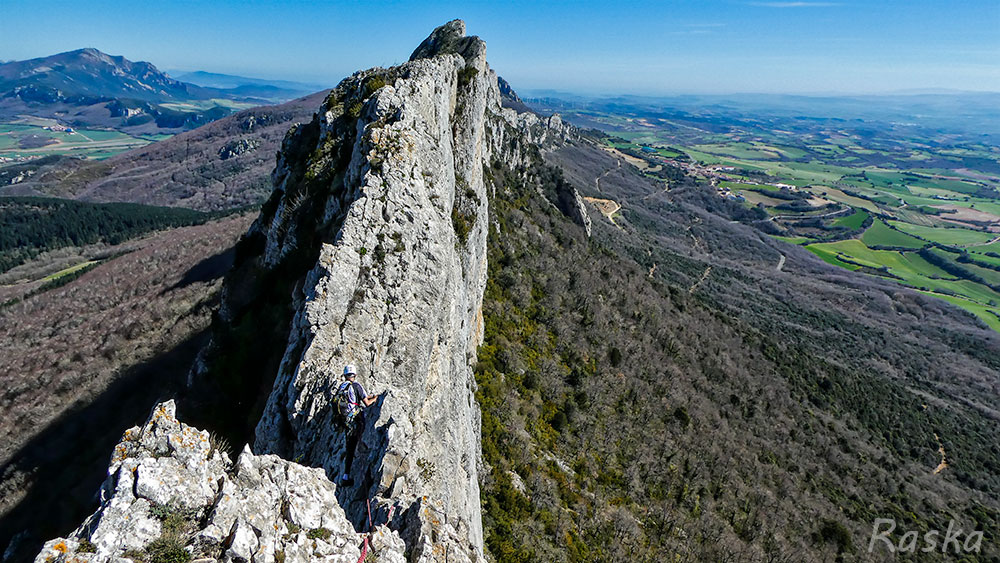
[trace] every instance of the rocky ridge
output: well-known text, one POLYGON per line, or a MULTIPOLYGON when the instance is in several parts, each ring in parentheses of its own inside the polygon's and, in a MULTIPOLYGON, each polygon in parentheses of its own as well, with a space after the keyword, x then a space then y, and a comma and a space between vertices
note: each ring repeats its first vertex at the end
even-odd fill
MULTIPOLYGON (((254 455, 247 447, 233 463, 226 452, 219 449, 208 432, 185 425, 176 419, 173 400, 156 406, 145 426, 128 429, 113 453, 108 478, 100 492, 102 506, 69 537, 48 541, 35 561, 119 561, 144 559, 154 552, 165 556, 182 551, 185 543, 199 553, 221 553, 222 561, 303 561, 314 560, 357 561, 360 556, 358 535, 341 510, 330 510, 329 502, 336 489, 321 469, 308 468, 272 455, 254 455)), ((382 527, 371 539, 385 549, 385 561, 402 561, 402 539, 382 527)))
MULTIPOLYGON (((140 558, 179 533, 186 552, 220 561, 357 561, 360 532, 368 532, 371 520, 384 525, 371 541, 383 561, 484 561, 480 509, 480 414, 471 366, 483 334, 481 307, 487 272, 486 244, 489 191, 483 169, 497 158, 512 167, 526 161, 535 141, 568 134, 561 122, 503 108, 496 74, 488 67, 484 41, 465 36, 464 23, 457 20, 436 29, 403 66, 362 71, 344 80, 327 98, 312 122, 293 127, 286 136, 273 177, 275 191, 237 250, 236 263, 227 278, 213 342, 191 373, 191 386, 233 390, 235 410, 256 402, 261 412, 250 443, 231 467, 224 453, 211 446, 208 434, 177 422, 171 402, 158 406, 146 426, 128 431, 114 454, 100 509, 68 538, 49 541, 37 561, 79 558, 96 562, 140 558), (333 425, 332 396, 346 363, 359 364, 360 380, 377 400, 368 413, 347 487, 333 483, 345 470, 345 435, 333 425), (255 337, 263 310, 290 314, 286 341, 275 348, 255 337), (225 378, 250 347, 262 381, 225 378), (172 515, 179 524, 165 528, 172 515), (257 386, 270 391, 255 397, 257 386)), ((590 223, 578 194, 571 188, 549 200, 580 223, 590 223)))

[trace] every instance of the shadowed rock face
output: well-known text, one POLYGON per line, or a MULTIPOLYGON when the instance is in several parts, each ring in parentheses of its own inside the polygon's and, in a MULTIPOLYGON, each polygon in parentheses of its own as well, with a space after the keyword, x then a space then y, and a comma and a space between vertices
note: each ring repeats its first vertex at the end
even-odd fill
MULTIPOLYGON (((175 421, 172 403, 159 406, 145 428, 132 430, 118 447, 100 510, 68 539, 49 542, 39 561, 61 546, 76 553, 87 539, 99 547, 95 562, 131 549, 146 549, 165 535, 155 515, 165 505, 191 518, 188 551, 226 561, 273 561, 280 550, 287 561, 357 558, 358 532, 368 531, 369 515, 379 525, 380 560, 439 561, 484 561, 480 505, 480 414, 471 366, 482 337, 481 307, 487 272, 486 250, 488 199, 484 170, 496 157, 515 166, 524 160, 531 141, 566 132, 532 115, 502 108, 497 76, 488 67, 482 40, 464 37, 464 23, 457 20, 439 28, 415 51, 413 60, 398 67, 357 72, 332 91, 310 123, 294 127, 287 133, 273 176, 274 192, 236 251, 235 266, 226 279, 213 344, 203 352, 191 377, 193 386, 208 381, 223 390, 225 365, 256 347, 281 358, 280 365, 262 368, 261 380, 229 380, 229 389, 250 388, 229 406, 245 419, 256 387, 268 389, 258 400, 262 411, 250 444, 234 465, 207 446, 206 435, 175 421), (340 487, 333 482, 345 471, 345 434, 334 423, 332 398, 346 363, 358 365, 361 382, 378 401, 369 408, 350 473, 354 484, 340 487), (267 307, 292 311, 286 342, 254 338, 254 319, 283 317, 251 314, 267 307), (295 528, 329 529, 328 547, 314 551, 298 549, 295 528), (146 482, 178 485, 164 489, 133 486, 145 474, 146 482), (141 441, 165 433, 153 446, 141 441), (269 302, 289 294, 286 305, 269 302), (111 530, 94 539, 94 529, 111 530), (122 539, 136 526, 131 540, 122 539)), ((574 192, 560 197, 573 204, 580 198, 574 192)))

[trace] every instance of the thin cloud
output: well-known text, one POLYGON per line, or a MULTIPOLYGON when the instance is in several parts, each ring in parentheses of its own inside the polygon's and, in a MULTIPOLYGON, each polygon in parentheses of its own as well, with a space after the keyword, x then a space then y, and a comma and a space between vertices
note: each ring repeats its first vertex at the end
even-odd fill
POLYGON ((683 25, 684 29, 668 32, 667 35, 704 35, 713 33, 716 29, 724 27, 727 24, 721 23, 688 23, 683 25))
POLYGON ((705 29, 695 28, 697 29, 692 29, 676 31, 667 32, 668 35, 705 35, 714 33, 710 29, 705 29))
POLYGON ((833 7, 843 5, 835 2, 816 2, 794 1, 774 1, 772 2, 752 2, 750 5, 762 7, 777 8, 797 8, 820 7, 833 7))

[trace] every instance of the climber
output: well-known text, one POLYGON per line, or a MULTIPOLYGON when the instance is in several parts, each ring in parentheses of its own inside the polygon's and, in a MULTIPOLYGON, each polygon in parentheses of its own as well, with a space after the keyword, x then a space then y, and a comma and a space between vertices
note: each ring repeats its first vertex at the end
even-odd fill
POLYGON ((376 397, 368 395, 362 385, 356 381, 357 371, 353 364, 348 364, 344 369, 343 375, 344 380, 338 388, 335 399, 336 413, 345 432, 346 438, 345 469, 340 482, 345 485, 353 484, 349 475, 358 442, 365 424, 364 409, 375 403, 376 397))

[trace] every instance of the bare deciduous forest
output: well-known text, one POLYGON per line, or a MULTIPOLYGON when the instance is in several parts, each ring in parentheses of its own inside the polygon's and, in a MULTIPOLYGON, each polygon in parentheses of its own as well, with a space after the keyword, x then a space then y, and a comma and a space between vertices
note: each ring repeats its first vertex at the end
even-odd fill
POLYGON ((202 225, 169 230, 117 247, 128 253, 107 260, 66 285, 27 297, 0 310, 0 377, 4 391, 0 403, 4 415, 0 420, 0 534, 0 544, 22 529, 32 528, 51 535, 91 511, 92 495, 105 470, 109 451, 125 428, 142 420, 154 402, 179 390, 209 323, 221 280, 232 259, 230 250, 252 218, 242 214, 202 225))
POLYGON ((997 337, 965 313, 909 291, 834 269, 797 248, 776 243, 743 226, 730 224, 726 204, 692 181, 675 183, 668 192, 591 145, 570 143, 546 152, 548 162, 563 167, 511 171, 498 164, 490 171, 498 193, 491 202, 490 273, 484 309, 486 336, 477 368, 483 419, 483 452, 489 471, 483 490, 487 546, 498 561, 586 561, 625 558, 638 561, 867 561, 891 555, 866 552, 875 518, 895 518, 906 530, 946 529, 949 520, 986 532, 984 558, 996 557, 997 499, 997 337), (538 194, 556 191, 566 182, 577 186, 584 195, 612 199, 624 206, 614 225, 591 208, 595 229, 592 239, 538 194), (939 474, 932 473, 940 460, 936 433, 954 464, 939 474), (788 258, 782 274, 773 273, 782 254, 788 258), (525 175, 544 187, 540 191, 520 180, 525 175))

